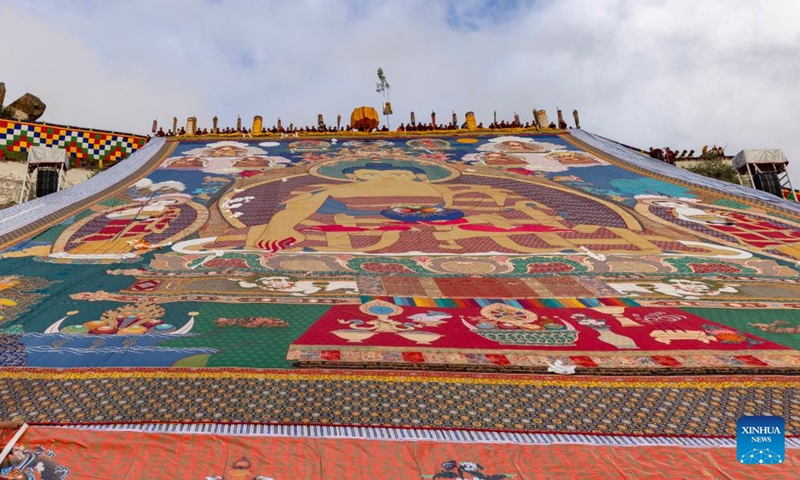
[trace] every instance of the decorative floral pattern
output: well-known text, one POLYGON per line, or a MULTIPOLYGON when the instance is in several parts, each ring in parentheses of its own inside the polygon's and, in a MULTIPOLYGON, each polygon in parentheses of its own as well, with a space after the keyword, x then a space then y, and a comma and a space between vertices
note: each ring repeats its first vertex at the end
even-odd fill
POLYGON ((0 372, 0 392, 3 396, 8 417, 21 416, 31 423, 184 422, 214 421, 219 422, 364 425, 418 428, 423 427, 480 429, 537 432, 566 432, 709 436, 733 436, 739 416, 761 414, 764 405, 771 405, 771 413, 786 418, 786 435, 800 434, 800 404, 792 400, 800 397, 800 377, 752 377, 748 380, 735 380, 728 376, 649 379, 617 377, 560 379, 549 376, 473 375, 358 373, 347 375, 313 372, 270 372, 217 370, 203 374, 189 371, 162 372, 0 372))

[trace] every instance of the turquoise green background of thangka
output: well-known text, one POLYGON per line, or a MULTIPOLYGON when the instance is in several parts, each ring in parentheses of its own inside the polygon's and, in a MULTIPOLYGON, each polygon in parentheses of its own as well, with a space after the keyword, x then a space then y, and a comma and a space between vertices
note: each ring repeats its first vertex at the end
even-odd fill
MULTIPOLYGON (((198 312, 190 336, 159 342, 158 347, 201 347, 217 349, 219 353, 192 357, 182 360, 176 366, 215 367, 288 368, 292 363, 285 360, 289 345, 330 308, 324 305, 270 304, 239 304, 195 302, 170 302, 158 305, 166 310, 162 320, 180 327, 186 324, 191 312, 198 312), (269 317, 288 322, 288 327, 266 328, 247 328, 235 326, 217 327, 216 320, 220 318, 269 317)), ((81 265, 51 263, 34 261, 30 258, 7 258, 0 263, 0 275, 21 275, 42 278, 52 283, 49 288, 32 293, 44 295, 23 314, 0 325, 5 331, 26 332, 43 332, 55 322, 67 316, 67 312, 74 312, 62 323, 61 328, 99 319, 103 313, 136 302, 75 300, 69 297, 73 293, 102 291, 117 292, 128 287, 135 279, 126 275, 107 275, 108 270, 136 268, 149 263, 154 254, 148 253, 139 262, 131 264, 81 265)), ((35 240, 50 237, 54 231, 59 231, 65 227, 59 224, 39 236, 35 240)), ((135 366, 131 365, 115 365, 114 358, 108 357, 108 366, 135 366)))
POLYGON ((328 306, 318 305, 238 304, 181 302, 181 310, 194 305, 200 313, 191 333, 201 335, 178 338, 160 344, 161 347, 205 347, 217 349, 218 353, 210 355, 206 364, 199 358, 194 360, 202 364, 193 364, 187 360, 177 366, 234 367, 261 368, 289 368, 292 364, 285 359, 289 345, 328 310, 328 306), (288 322, 288 327, 270 327, 248 328, 236 326, 216 326, 217 318, 243 318, 245 317, 270 317, 288 322))
POLYGON ((778 325, 782 327, 798 327, 800 323, 800 310, 792 309, 765 309, 743 308, 710 308, 682 307, 683 310, 713 321, 751 334, 758 337, 795 349, 800 349, 800 334, 782 333, 770 333, 751 325, 755 323, 762 324, 770 324, 777 320, 788 322, 784 325, 778 325))

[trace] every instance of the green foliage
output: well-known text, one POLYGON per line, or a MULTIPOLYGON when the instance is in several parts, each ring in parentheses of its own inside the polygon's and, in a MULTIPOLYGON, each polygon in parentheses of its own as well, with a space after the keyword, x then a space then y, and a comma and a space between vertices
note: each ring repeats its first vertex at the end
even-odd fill
POLYGON ((708 160, 691 167, 687 168, 687 170, 700 175, 736 184, 741 184, 736 171, 730 164, 720 160, 708 160))
POLYGON ((4 151, 4 160, 8 161, 27 162, 27 152, 4 151))

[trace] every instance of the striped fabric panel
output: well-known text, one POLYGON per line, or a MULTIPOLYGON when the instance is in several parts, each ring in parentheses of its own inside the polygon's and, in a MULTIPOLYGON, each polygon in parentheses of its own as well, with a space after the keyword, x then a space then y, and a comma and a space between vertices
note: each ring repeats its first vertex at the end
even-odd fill
POLYGON ((482 308, 492 304, 499 303, 519 308, 591 308, 601 306, 640 306, 637 302, 630 298, 542 298, 518 299, 458 298, 454 299, 446 298, 400 297, 372 296, 361 296, 361 302, 364 303, 375 300, 381 300, 401 306, 436 308, 482 308))
MULTIPOLYGON (((218 424, 204 423, 200 424, 129 424, 66 426, 61 428, 100 430, 107 431, 126 431, 173 434, 209 434, 231 436, 299 437, 316 438, 343 438, 416 441, 440 441, 462 443, 508 443, 528 445, 571 444, 622 446, 658 446, 735 448, 737 441, 733 438, 672 437, 656 437, 567 434, 457 430, 417 429, 400 429, 373 427, 319 426, 299 425, 218 424)), ((787 448, 800 448, 800 437, 787 437, 786 443, 787 448)))

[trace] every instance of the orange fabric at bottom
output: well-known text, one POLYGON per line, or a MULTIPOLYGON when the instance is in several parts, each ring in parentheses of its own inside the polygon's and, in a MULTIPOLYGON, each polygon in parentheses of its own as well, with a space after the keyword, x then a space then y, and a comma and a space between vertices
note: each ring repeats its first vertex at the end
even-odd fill
POLYGON ((384 440, 225 436, 201 434, 177 434, 99 431, 34 426, 29 428, 9 458, 20 473, 30 473, 34 478, 97 479, 259 479, 320 479, 343 478, 385 479, 454 478, 472 479, 597 478, 794 478, 800 464, 800 450, 787 450, 787 459, 782 465, 742 465, 737 462, 734 448, 631 447, 576 445, 526 445, 384 440))

